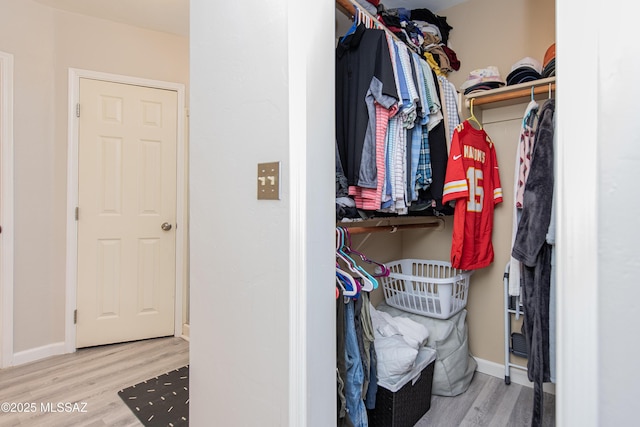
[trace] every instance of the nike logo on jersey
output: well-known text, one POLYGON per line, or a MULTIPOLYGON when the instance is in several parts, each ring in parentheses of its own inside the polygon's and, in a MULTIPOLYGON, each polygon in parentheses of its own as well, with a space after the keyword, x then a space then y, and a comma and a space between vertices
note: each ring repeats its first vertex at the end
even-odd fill
POLYGON ((460 154, 458 155, 454 155, 453 158, 454 161, 457 160, 463 156, 460 154))

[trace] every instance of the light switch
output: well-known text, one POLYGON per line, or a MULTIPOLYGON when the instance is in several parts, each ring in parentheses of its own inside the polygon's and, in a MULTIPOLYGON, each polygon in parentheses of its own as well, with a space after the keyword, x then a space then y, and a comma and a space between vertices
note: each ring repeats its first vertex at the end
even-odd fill
POLYGON ((271 162, 269 163, 258 163, 257 186, 257 198, 267 200, 279 200, 280 178, 279 180, 280 162, 271 162))

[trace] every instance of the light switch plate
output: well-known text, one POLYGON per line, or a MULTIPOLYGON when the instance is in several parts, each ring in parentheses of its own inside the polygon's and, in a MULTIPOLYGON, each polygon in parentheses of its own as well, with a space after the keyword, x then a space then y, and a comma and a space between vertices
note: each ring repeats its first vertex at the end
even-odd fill
POLYGON ((279 177, 280 173, 280 162, 272 162, 268 163, 258 163, 257 184, 257 198, 260 200, 279 200, 280 181, 279 177))

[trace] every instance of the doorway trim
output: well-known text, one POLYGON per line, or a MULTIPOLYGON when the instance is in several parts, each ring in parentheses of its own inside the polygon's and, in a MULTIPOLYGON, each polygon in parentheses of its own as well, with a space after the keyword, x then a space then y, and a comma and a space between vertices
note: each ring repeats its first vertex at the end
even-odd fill
POLYGON ((76 328, 74 322, 74 311, 77 306, 77 255, 78 251, 77 234, 77 222, 75 218, 75 209, 78 204, 78 122, 76 118, 76 107, 79 102, 79 87, 81 78, 86 78, 116 83, 142 86, 159 89, 172 90, 177 91, 177 157, 176 240, 176 260, 174 314, 174 335, 178 337, 182 336, 183 324, 183 309, 184 275, 185 270, 186 220, 185 210, 186 202, 185 179, 185 84, 175 83, 80 69, 70 68, 68 83, 68 142, 67 165, 67 224, 65 330, 65 352, 71 353, 76 351, 76 328))
POLYGON ((0 224, 2 228, 0 254, 0 368, 11 366, 13 362, 13 249, 14 245, 13 222, 13 189, 14 185, 13 174, 13 55, 0 51, 0 166, 2 175, 0 179, 1 186, 0 191, 0 224))

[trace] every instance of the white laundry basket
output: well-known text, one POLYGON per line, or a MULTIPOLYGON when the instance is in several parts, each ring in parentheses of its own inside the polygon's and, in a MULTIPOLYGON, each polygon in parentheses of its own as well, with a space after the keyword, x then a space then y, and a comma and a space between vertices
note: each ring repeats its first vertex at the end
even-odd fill
POLYGON ((440 319, 447 319, 460 311, 466 306, 470 279, 472 271, 461 270, 453 268, 449 262, 431 260, 403 259, 384 264, 391 270, 389 276, 380 278, 382 283, 385 300, 388 305, 412 313, 440 319))

